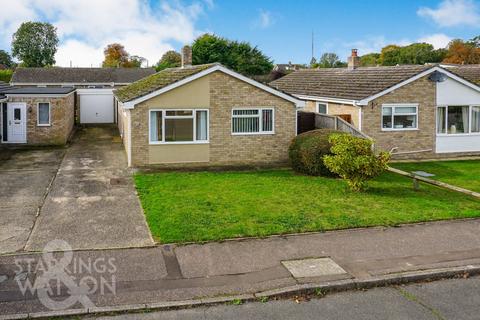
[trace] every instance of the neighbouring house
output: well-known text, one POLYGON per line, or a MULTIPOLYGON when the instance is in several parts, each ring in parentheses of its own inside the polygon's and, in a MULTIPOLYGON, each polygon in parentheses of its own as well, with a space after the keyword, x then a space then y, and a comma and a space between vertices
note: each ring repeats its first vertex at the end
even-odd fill
POLYGON ((451 157, 467 155, 480 155, 480 65, 449 66, 439 65, 406 65, 386 67, 360 67, 359 58, 356 50, 352 50, 352 55, 348 60, 348 68, 309 69, 300 70, 274 81, 270 85, 278 89, 289 93, 306 102, 305 110, 338 116, 351 123, 376 141, 377 146, 386 150, 394 150, 396 158, 430 158, 451 157))
POLYGON ((113 95, 113 90, 131 83, 154 73, 154 69, 126 68, 53 68, 17 68, 14 73, 9 86, 0 86, 0 131, 2 144, 54 145, 65 144, 72 131, 75 123, 83 124, 100 123, 116 123, 116 107, 113 95))
POLYGON ((191 65, 191 49, 187 46, 182 51, 182 67, 166 69, 114 91, 119 106, 118 111, 118 125, 124 144, 130 166, 214 166, 271 165, 288 162, 288 146, 296 134, 297 109, 304 107, 304 102, 290 95, 253 80, 226 68, 219 64, 191 65))
POLYGON ((291 72, 296 71, 307 68, 306 65, 302 64, 292 64, 290 61, 286 64, 276 64, 273 69, 273 71, 281 72, 286 74, 291 72))

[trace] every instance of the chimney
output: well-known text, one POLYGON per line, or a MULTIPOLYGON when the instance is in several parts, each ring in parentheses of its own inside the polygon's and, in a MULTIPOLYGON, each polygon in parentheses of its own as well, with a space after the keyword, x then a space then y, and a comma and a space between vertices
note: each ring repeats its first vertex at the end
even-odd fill
POLYGON ((191 66, 192 64, 192 49, 189 45, 185 45, 182 49, 181 56, 181 64, 182 68, 186 67, 187 66, 191 66))
POLYGON ((351 70, 358 68, 360 65, 360 57, 358 57, 358 50, 356 49, 352 49, 350 58, 349 56, 348 59, 348 69, 351 70))

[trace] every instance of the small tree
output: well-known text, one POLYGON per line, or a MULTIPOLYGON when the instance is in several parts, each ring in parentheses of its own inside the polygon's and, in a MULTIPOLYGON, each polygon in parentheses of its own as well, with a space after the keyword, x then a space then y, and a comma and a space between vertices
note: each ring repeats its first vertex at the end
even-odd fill
POLYGON ((14 63, 9 53, 4 50, 1 50, 0 48, 0 68, 3 66, 7 68, 12 68, 14 67, 14 63))
POLYGON ((157 63, 156 70, 159 71, 163 70, 167 68, 179 67, 181 64, 181 54, 173 50, 169 51, 165 52, 162 56, 159 62, 157 63))
POLYGON ((313 64, 313 67, 324 68, 338 68, 345 67, 347 64, 339 59, 338 55, 334 53, 328 53, 329 52, 322 54, 322 55, 318 61, 318 63, 313 64))
POLYGON ((332 145, 331 151, 334 155, 325 155, 324 160, 325 166, 331 171, 346 180, 349 186, 352 191, 364 191, 367 186, 367 181, 379 175, 388 168, 388 164, 390 157, 390 153, 382 151, 379 155, 375 155, 372 149, 372 141, 344 134, 331 134, 329 140, 332 145))
POLYGON ((24 22, 14 34, 12 42, 12 55, 22 61, 22 65, 26 67, 41 67, 50 66, 55 64, 55 58, 54 58, 59 40, 56 33, 56 28, 49 23, 35 22, 24 22))

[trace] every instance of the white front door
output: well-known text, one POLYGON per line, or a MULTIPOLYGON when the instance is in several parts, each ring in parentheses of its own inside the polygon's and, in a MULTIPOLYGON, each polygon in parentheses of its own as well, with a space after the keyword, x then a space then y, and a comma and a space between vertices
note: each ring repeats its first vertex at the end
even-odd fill
POLYGON ((26 103, 7 103, 7 116, 8 138, 8 143, 26 143, 26 103))

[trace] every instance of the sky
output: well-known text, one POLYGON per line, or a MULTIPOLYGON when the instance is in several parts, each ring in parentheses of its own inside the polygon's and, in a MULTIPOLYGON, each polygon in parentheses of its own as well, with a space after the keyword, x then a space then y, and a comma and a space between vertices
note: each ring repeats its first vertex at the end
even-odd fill
POLYGON ((10 51, 12 35, 23 21, 47 21, 56 26, 60 41, 56 56, 57 66, 100 66, 103 59, 103 50, 109 43, 120 42, 130 54, 145 57, 150 65, 157 63, 164 52, 173 49, 178 51, 184 44, 191 44, 196 37, 207 32, 234 40, 247 41, 258 47, 276 63, 308 63, 312 55, 312 35, 313 31, 314 56, 318 58, 323 52, 336 52, 344 61, 352 48, 357 48, 360 55, 378 51, 387 44, 405 45, 414 42, 429 42, 437 48, 444 47, 454 38, 470 39, 480 34, 480 0, 387 0, 383 1, 363 0, 347 0, 339 1, 325 0, 155 0, 0 0, 0 49, 10 51))

